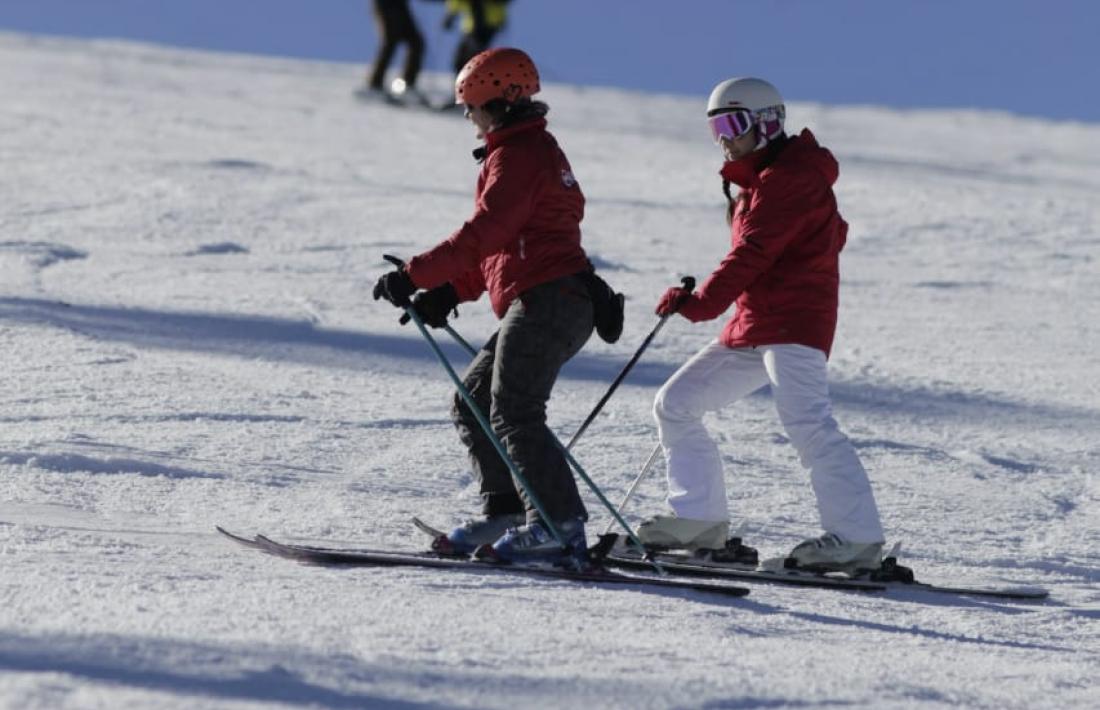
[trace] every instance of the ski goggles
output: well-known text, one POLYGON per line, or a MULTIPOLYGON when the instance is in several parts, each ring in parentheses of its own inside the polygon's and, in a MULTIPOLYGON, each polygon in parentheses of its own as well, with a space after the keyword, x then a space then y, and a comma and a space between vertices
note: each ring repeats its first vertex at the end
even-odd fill
POLYGON ((740 109, 708 117, 708 123, 715 143, 719 143, 722 138, 733 140, 742 136, 752 130, 754 123, 752 114, 749 110, 740 109))

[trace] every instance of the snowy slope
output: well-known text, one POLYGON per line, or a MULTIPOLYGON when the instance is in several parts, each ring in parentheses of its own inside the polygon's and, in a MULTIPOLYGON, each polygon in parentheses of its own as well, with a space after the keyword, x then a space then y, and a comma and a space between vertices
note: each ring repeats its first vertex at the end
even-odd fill
MULTIPOLYGON (((301 541, 418 547, 411 514, 448 526, 477 511, 475 488, 447 416, 449 384, 421 337, 368 295, 386 252, 408 257, 443 238, 469 214, 475 175, 473 130, 459 118, 357 104, 349 96, 362 67, 0 34, 0 358, 0 706, 7 708, 382 707, 1096 707, 1100 654, 1100 210, 1100 126, 1041 121, 994 113, 790 105, 790 127, 810 126, 841 160, 839 199, 853 230, 843 257, 840 327, 831 366, 837 415, 870 470, 889 536, 929 581, 1045 585, 1053 600, 1027 605, 903 594, 889 597, 759 586, 744 600, 409 570, 321 570, 251 553, 213 535, 214 524, 301 541)), ((584 242, 608 279, 629 295, 627 330, 615 347, 594 340, 568 369, 551 404, 552 424, 564 439, 572 433, 653 324, 654 299, 684 274, 706 276, 728 246, 714 150, 694 99, 550 85, 551 122, 589 198, 584 242)), ((711 420, 723 441, 734 518, 765 554, 778 554, 817 529, 811 489, 763 393, 711 420)), ((655 443, 649 409, 656 386, 721 327, 671 321, 575 453, 613 500, 618 500, 655 443)), ((495 323, 483 302, 463 307, 455 327, 479 344, 495 323)), ((660 470, 643 484, 628 512, 632 520, 664 509, 660 470)), ((608 520, 589 495, 595 531, 608 520)))

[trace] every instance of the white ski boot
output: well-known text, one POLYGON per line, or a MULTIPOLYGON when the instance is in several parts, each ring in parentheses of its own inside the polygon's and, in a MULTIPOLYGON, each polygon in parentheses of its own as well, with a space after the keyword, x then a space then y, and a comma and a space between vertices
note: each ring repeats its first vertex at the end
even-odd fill
POLYGON ((707 521, 671 516, 657 515, 641 523, 638 528, 636 534, 639 540, 648 547, 670 549, 685 549, 689 550, 708 549, 716 550, 724 548, 729 534, 729 521, 707 521))
POLYGON ((787 566, 821 572, 841 572, 850 574, 879 569, 882 564, 882 553, 883 543, 859 543, 849 542, 832 533, 827 533, 819 537, 806 540, 799 544, 792 550, 787 559, 787 566))

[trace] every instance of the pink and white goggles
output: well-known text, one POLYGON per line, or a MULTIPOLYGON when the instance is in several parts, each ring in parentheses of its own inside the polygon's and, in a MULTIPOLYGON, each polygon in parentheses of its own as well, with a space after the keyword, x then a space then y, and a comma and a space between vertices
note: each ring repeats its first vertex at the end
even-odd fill
POLYGON ((733 140, 746 134, 754 127, 753 116, 751 111, 740 109, 708 117, 708 122, 714 141, 719 144, 721 138, 733 140))

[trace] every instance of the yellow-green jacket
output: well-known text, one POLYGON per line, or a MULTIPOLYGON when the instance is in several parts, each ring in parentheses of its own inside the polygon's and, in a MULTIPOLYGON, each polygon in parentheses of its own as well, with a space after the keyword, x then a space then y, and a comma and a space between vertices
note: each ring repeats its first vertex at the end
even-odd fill
MULTIPOLYGON (((484 23, 487 29, 497 29, 505 24, 507 17, 507 11, 506 6, 509 0, 483 0, 484 23)), ((446 10, 448 14, 462 14, 462 31, 467 34, 475 31, 475 19, 471 0, 446 0, 446 10)))

